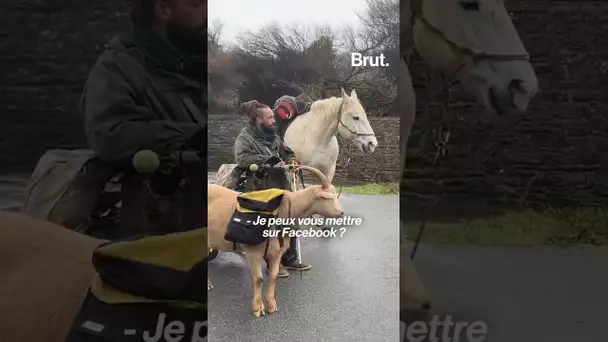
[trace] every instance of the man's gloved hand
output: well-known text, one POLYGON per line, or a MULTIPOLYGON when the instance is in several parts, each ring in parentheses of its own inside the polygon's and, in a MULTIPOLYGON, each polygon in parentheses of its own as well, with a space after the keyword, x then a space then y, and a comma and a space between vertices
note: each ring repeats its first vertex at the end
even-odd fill
POLYGON ((274 156, 270 158, 266 161, 266 164, 271 165, 276 165, 282 162, 283 162, 282 159, 277 156, 274 156))

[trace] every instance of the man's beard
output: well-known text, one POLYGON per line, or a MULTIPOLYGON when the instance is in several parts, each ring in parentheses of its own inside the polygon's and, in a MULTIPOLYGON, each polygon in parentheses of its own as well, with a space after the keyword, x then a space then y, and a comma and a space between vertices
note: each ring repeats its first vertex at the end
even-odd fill
POLYGON ((175 23, 169 23, 167 27, 167 37, 169 41, 179 49, 189 53, 200 55, 206 51, 206 25, 191 29, 187 29, 175 23))
POLYGON ((268 126, 264 124, 259 125, 261 126, 262 131, 268 134, 272 134, 276 133, 275 127, 273 126, 268 126))

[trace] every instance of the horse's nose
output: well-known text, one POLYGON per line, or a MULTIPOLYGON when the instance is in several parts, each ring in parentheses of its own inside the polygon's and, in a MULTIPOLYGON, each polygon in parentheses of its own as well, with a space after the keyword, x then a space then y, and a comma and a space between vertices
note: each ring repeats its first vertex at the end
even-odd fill
POLYGON ((374 152, 376 148, 378 145, 377 141, 374 139, 367 143, 368 148, 366 149, 370 152, 374 152))
POLYGON ((535 96, 538 90, 536 83, 531 81, 527 82, 522 79, 516 78, 509 81, 509 90, 513 92, 518 92, 524 95, 529 98, 531 98, 535 96))
POLYGON ((533 84, 529 84, 520 78, 510 80, 508 87, 510 99, 511 104, 516 111, 521 112, 525 112, 529 103, 531 98, 536 94, 537 88, 533 84))

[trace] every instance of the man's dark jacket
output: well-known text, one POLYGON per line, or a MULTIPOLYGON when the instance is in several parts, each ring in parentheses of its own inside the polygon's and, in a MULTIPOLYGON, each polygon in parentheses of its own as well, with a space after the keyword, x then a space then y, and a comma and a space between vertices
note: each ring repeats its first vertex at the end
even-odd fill
MULTIPOLYGON (((142 184, 141 176, 129 169, 133 155, 141 149, 150 149, 160 154, 170 153, 179 150, 196 150, 206 154, 207 123, 203 107, 205 101, 203 88, 206 72, 199 60, 195 64, 163 40, 151 29, 136 28, 133 33, 119 36, 111 41, 92 69, 83 91, 80 108, 84 118, 86 135, 90 147, 100 159, 108 163, 122 166, 127 172, 122 182, 123 202, 121 224, 127 230, 140 225, 138 234, 151 230, 176 231, 206 226, 206 216, 198 213, 205 212, 206 200, 206 166, 187 166, 183 171, 191 174, 190 183, 180 195, 166 196, 164 201, 169 204, 156 205, 165 208, 164 213, 155 217, 149 216, 146 203, 151 200, 142 184)), ((157 174, 154 179, 160 179, 161 188, 174 189, 179 182, 173 177, 162 176, 157 174)))
MULTIPOLYGON (((260 130, 255 124, 250 124, 243 128, 235 140, 233 150, 234 160, 237 165, 234 175, 246 172, 251 164, 255 164, 260 165, 270 163, 277 163, 277 161, 272 159, 278 158, 288 164, 291 163, 294 157, 294 153, 278 135, 265 133, 260 130)), ((285 175, 282 170, 267 170, 267 176, 262 178, 260 184, 248 184, 248 190, 259 190, 273 188, 289 189, 285 175)))
POLYGON ((192 137, 206 133, 206 119, 203 114, 203 94, 202 83, 170 71, 155 57, 135 42, 131 35, 117 37, 111 41, 93 68, 86 83, 81 102, 81 110, 84 115, 86 133, 90 148, 103 160, 107 162, 128 163, 133 155, 140 149, 151 149, 161 153, 182 149, 199 148, 203 151, 203 146, 192 146, 192 137))

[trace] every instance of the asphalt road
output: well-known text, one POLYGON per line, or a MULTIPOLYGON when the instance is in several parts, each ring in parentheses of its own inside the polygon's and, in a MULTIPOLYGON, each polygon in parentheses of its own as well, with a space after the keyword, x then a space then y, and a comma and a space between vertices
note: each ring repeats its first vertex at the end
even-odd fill
MULTIPOLYGON (((468 246, 423 245, 419 246, 414 262, 420 275, 432 296, 434 311, 441 315, 452 315, 452 321, 470 322, 483 320, 488 326, 487 342, 562 342, 608 342, 608 248, 583 248, 569 249, 547 248, 511 248, 468 246)), ((465 342, 467 338, 461 338, 460 342, 465 342)))
POLYGON ((342 195, 341 199, 347 215, 363 218, 363 226, 348 227, 343 237, 331 238, 305 238, 301 240, 303 261, 312 264, 312 269, 302 273, 292 271, 289 278, 279 280, 277 290, 278 312, 257 318, 251 313, 252 286, 250 273, 244 258, 234 253, 221 253, 209 265, 209 273, 215 288, 209 292, 209 341, 394 341, 398 339, 399 312, 398 289, 399 209, 397 196, 342 195))
POLYGON ((20 208, 23 200, 24 191, 26 188, 29 175, 0 175, 0 210, 6 210, 10 209, 14 210, 20 208))
MULTIPOLYGON (((251 277, 245 262, 240 256, 230 253, 222 253, 210 263, 210 275, 215 287, 209 294, 210 306, 210 341, 398 341, 398 252, 398 205, 396 196, 365 196, 343 195, 343 203, 349 215, 363 217, 364 226, 350 228, 341 239, 304 239, 302 243, 304 261, 312 264, 314 269, 303 273, 303 280, 297 272, 286 279, 281 279, 277 288, 279 312, 256 319, 251 313, 251 277)), ((450 314, 453 321, 485 321, 490 329, 486 342, 572 342, 606 342, 608 333, 608 248, 565 249, 547 248, 507 248, 464 246, 438 246, 421 244, 414 262, 432 296, 434 312, 443 316, 450 314)), ((0 207, 19 206, 27 177, 0 178, 0 207)), ((466 337, 462 337, 451 342, 466 342, 466 337)))

